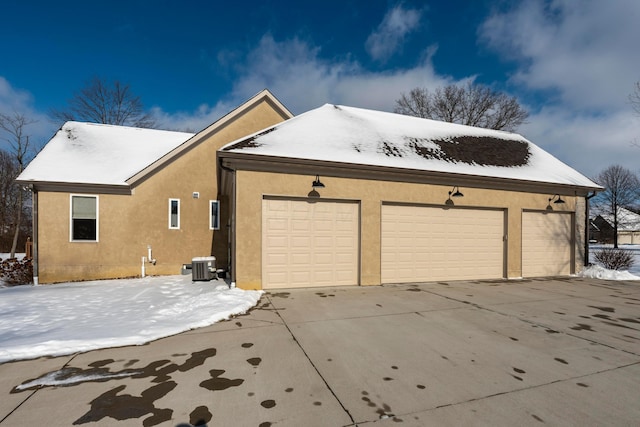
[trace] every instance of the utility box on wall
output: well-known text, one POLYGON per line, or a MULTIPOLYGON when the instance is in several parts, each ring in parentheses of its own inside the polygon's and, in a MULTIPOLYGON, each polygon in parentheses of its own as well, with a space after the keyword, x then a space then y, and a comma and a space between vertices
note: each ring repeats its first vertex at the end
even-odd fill
POLYGON ((210 256, 206 257, 196 257, 192 259, 192 281, 208 281, 216 278, 216 267, 215 263, 216 259, 214 256, 210 256))

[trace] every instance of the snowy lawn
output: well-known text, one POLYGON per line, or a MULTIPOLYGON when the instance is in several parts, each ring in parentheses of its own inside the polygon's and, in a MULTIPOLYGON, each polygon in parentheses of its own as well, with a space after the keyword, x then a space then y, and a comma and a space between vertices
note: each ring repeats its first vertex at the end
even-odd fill
MULTIPOLYGON (((180 276, 148 277, 143 279, 109 280, 36 286, 0 287, 0 363, 12 360, 29 359, 44 356, 58 356, 102 348, 141 344, 196 328, 207 326, 231 316, 244 313, 257 304, 263 291, 246 291, 235 288, 230 289, 223 281, 192 282, 190 275, 180 276)), ((614 280, 640 280, 640 245, 625 245, 625 249, 634 250, 636 264, 628 271, 610 271, 596 265, 585 269, 580 276, 614 280)), ((599 246, 593 245, 590 252, 592 256, 599 246)))
POLYGON ((0 288, 0 363, 15 360, 64 355, 102 348, 143 344, 153 340, 209 325, 234 315, 245 313, 258 303, 263 291, 246 291, 236 288, 229 288, 224 281, 192 282, 190 275, 179 276, 149 277, 141 279, 110 280, 35 286, 30 285, 0 288))
POLYGON ((627 250, 632 252, 634 256, 634 261, 632 266, 628 270, 618 271, 606 270, 596 262, 594 255, 595 252, 602 248, 612 248, 614 245, 592 244, 589 249, 590 261, 595 265, 586 269, 580 276, 603 279, 616 280, 640 280, 640 245, 619 245, 619 249, 627 250))

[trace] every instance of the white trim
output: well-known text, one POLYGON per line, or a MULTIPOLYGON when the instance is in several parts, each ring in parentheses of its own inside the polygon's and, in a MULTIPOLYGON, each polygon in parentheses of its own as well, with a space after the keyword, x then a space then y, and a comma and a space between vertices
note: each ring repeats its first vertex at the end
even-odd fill
POLYGON ((220 201, 218 200, 209 200, 209 229, 212 230, 219 230, 220 228, 220 201), (217 205, 217 224, 213 224, 212 207, 214 203, 217 205))
POLYGON ((99 242, 99 195, 93 194, 84 194, 70 193, 69 202, 69 242, 76 243, 95 243, 99 242), (96 240, 73 240, 73 197, 91 197, 95 198, 96 206, 96 240))
POLYGON ((171 229, 180 229, 180 215, 181 217, 180 208, 180 199, 174 198, 169 198, 168 203, 168 228, 171 229), (172 226, 171 221, 171 216, 172 214, 171 209, 173 200, 177 202, 177 226, 172 226))

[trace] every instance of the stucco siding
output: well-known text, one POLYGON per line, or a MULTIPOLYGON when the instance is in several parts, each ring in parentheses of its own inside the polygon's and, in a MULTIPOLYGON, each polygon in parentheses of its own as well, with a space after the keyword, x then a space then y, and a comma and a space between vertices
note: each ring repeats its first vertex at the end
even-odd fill
MULTIPOLYGON (((325 187, 318 190, 321 198, 359 201, 361 205, 361 264, 360 285, 377 285, 381 283, 381 207, 383 203, 404 203, 443 206, 448 198, 448 194, 455 182, 450 186, 389 181, 320 176, 325 187)), ((305 197, 309 194, 315 174, 304 175, 238 170, 236 174, 236 221, 235 232, 236 280, 238 286, 247 289, 261 289, 261 238, 261 204, 264 196, 305 197)), ((550 194, 461 187, 464 197, 454 199, 455 206, 490 208, 506 211, 506 278, 522 278, 522 210, 546 210, 550 194)), ((554 211, 576 212, 576 197, 564 197, 566 204, 553 206, 554 211)), ((582 236, 577 234, 577 240, 582 240, 582 236)), ((576 253, 576 264, 580 257, 576 253)))

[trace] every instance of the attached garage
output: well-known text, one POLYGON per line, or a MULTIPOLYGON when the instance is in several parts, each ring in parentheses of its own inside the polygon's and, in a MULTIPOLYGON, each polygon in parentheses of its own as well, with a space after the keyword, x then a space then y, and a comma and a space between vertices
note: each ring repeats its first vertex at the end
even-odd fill
POLYGON ((444 280, 489 279, 503 278, 505 274, 505 252, 504 248, 505 224, 505 214, 504 210, 476 209, 384 204, 382 208, 381 221, 381 283, 405 283, 444 280))
POLYGON ((520 135, 340 105, 326 105, 224 146, 218 153, 223 193, 230 198, 232 277, 243 289, 268 289, 321 286, 366 285, 462 280, 483 280, 565 275, 579 271, 583 253, 587 206, 585 199, 602 188, 520 135))
POLYGON ((359 257, 359 203, 349 202, 303 199, 264 198, 262 205, 262 250, 263 289, 325 286, 358 285, 359 257))
POLYGON ((575 238, 573 231, 573 214, 565 212, 530 212, 525 211, 522 215, 522 267, 523 277, 533 277, 563 275, 568 275, 572 273, 573 257, 573 250, 575 238))

